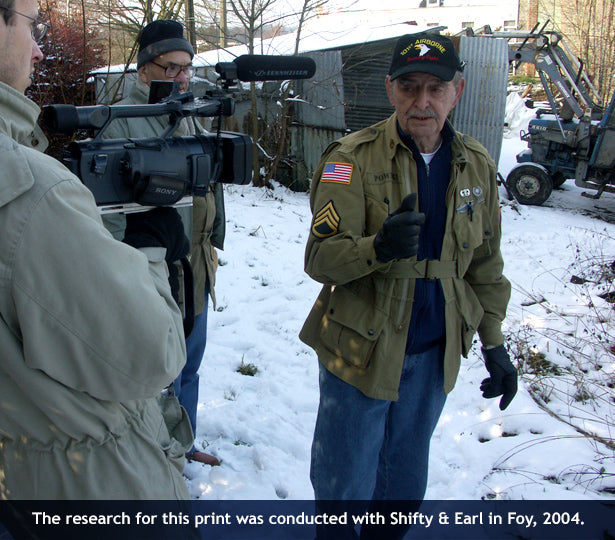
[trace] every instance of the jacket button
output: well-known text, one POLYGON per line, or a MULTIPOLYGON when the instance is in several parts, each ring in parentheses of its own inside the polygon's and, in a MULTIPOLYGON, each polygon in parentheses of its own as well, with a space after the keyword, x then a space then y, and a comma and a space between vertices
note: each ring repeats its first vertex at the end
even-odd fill
POLYGON ((466 249, 470 246, 469 245, 467 242, 464 242, 462 245, 463 248, 466 249))
POLYGON ((38 146, 39 142, 39 140, 35 138, 33 139, 32 139, 31 143, 33 147, 38 146))
POLYGON ((371 266, 373 264, 371 259, 367 259, 367 261, 366 262, 368 266, 371 266))
POLYGON ((485 236, 489 236, 491 233, 491 231, 490 230, 486 230, 485 232, 485 236))
POLYGON ((368 335, 373 336, 375 333, 376 332, 372 329, 369 329, 368 331, 368 335))
POLYGON ((330 314, 334 314, 335 311, 332 307, 329 311, 330 314))

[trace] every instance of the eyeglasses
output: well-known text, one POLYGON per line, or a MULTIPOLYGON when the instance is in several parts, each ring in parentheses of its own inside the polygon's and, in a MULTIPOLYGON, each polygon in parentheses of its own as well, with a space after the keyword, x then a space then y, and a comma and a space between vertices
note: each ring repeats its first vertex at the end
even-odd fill
POLYGON ((11 8, 8 8, 4 6, 0 6, 0 9, 22 16, 32 21, 31 26, 31 35, 33 40, 38 44, 43 39, 50 27, 48 23, 41 21, 38 17, 36 18, 30 16, 17 11, 11 8))
POLYGON ((184 72, 189 79, 194 75, 195 71, 195 67, 191 64, 185 65, 181 65, 170 62, 165 66, 158 63, 152 60, 151 63, 165 70, 166 77, 170 78, 174 78, 178 76, 180 72, 184 72))

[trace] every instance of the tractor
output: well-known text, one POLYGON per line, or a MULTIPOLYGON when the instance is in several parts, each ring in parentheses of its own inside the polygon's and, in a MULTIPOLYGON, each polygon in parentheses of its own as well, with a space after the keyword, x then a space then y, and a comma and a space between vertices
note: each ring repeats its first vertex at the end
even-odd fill
POLYGON ((529 122, 527 131, 521 133, 521 138, 529 147, 517 155, 517 165, 510 171, 504 183, 509 194, 522 204, 531 205, 540 205, 546 201, 554 188, 573 178, 579 187, 595 190, 594 195, 584 191, 583 196, 598 199, 604 191, 615 193, 615 94, 605 109, 602 100, 585 71, 582 63, 565 44, 560 33, 553 31, 545 31, 546 22, 540 30, 504 32, 494 32, 491 37, 505 37, 509 44, 509 61, 518 64, 525 62, 534 64, 546 94, 550 108, 537 110, 536 117, 529 122), (555 94, 551 87, 558 89, 555 94))

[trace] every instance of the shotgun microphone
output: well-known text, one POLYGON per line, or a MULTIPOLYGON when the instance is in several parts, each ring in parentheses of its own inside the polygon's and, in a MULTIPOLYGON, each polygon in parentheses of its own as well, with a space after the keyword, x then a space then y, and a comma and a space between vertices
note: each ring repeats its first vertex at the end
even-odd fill
POLYGON ((232 62, 224 63, 218 63, 215 68, 218 73, 228 73, 236 70, 236 78, 242 82, 263 81, 307 79, 313 76, 316 69, 316 65, 313 59, 307 57, 291 56, 257 55, 241 55, 232 62))

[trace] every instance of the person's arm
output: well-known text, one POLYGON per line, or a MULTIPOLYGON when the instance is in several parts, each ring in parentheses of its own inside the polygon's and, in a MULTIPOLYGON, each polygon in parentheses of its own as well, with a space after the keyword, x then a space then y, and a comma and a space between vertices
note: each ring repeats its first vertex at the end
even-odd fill
POLYGON ((490 166, 490 189, 486 207, 491 225, 491 236, 476 251, 465 278, 472 288, 483 308, 484 312, 478 331, 483 346, 481 350, 485 361, 485 366, 490 376, 482 381, 480 388, 484 398, 493 398, 501 395, 499 406, 501 410, 507 409, 517 392, 517 371, 510 359, 504 344, 504 337, 501 329, 510 297, 511 289, 510 283, 503 274, 504 264, 500 249, 501 235, 501 216, 495 170, 490 166))
POLYGON ((478 328, 478 332, 484 347, 491 348, 504 343, 504 338, 501 330, 502 322, 505 317, 511 289, 510 283, 503 274, 504 263, 500 249, 501 235, 501 217, 495 169, 492 164, 488 169, 489 179, 489 187, 486 197, 486 203, 485 214, 488 219, 490 236, 474 252, 472 260, 464 278, 474 291, 484 311, 484 315, 478 328))
MULTIPOLYGON (((305 256, 305 271, 316 281, 327 284, 343 284, 360 278, 387 265, 378 262, 374 246, 374 239, 378 230, 368 231, 366 202, 360 168, 351 156, 335 151, 323 158, 316 172, 312 183, 311 204, 313 215, 305 256), (345 165, 340 170, 342 175, 350 174, 349 182, 344 175, 342 183, 322 180, 326 164, 345 165)), ((386 207, 382 208, 382 221, 386 216, 386 207)))
POLYGON ((40 201, 26 223, 21 245, 17 249, 15 271, 13 278, 13 296, 27 364, 34 369, 40 369, 59 382, 103 400, 124 401, 154 396, 173 381, 185 363, 185 343, 180 312, 171 295, 165 261, 166 248, 149 247, 139 250, 113 239, 103 227, 91 193, 76 179, 69 179, 54 186, 40 201))

